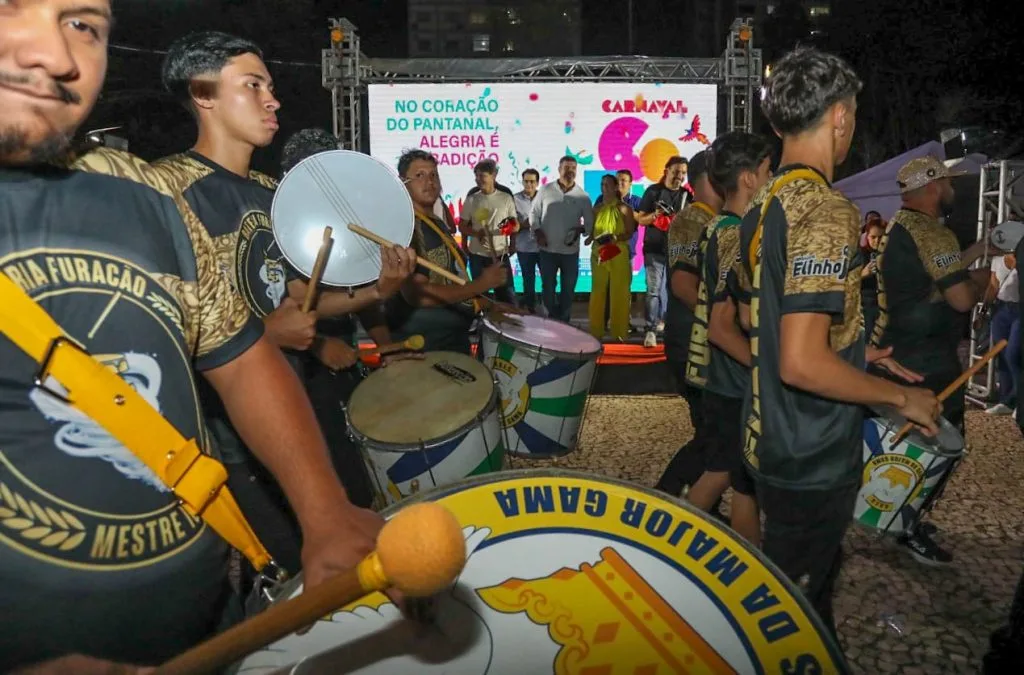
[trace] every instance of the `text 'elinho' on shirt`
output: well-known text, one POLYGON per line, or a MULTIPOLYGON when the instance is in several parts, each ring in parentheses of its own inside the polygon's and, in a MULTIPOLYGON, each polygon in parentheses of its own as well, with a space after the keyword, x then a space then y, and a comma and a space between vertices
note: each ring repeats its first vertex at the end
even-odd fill
MULTIPOLYGON (((0 672, 22 663, 80 651, 123 662, 158 663, 205 639, 219 617, 226 588, 226 544, 200 520, 186 513, 173 493, 134 454, 82 413, 32 385, 37 364, 6 339, 0 339, 0 585, 4 589, 0 622, 0 672)), ((0 169, 0 270, 46 310, 70 337, 81 343, 93 357, 125 379, 186 438, 195 438, 209 450, 193 371, 217 368, 237 358, 258 339, 263 328, 219 272, 213 241, 181 195, 181 187, 130 154, 102 148, 80 159, 75 169, 0 169)))
POLYGON ((828 489, 858 481, 862 460, 862 410, 859 406, 827 399, 783 384, 780 372, 780 338, 782 317, 792 313, 817 313, 830 315, 829 345, 840 357, 858 369, 864 370, 864 345, 859 276, 850 267, 858 248, 860 218, 857 208, 830 185, 818 171, 802 166, 785 167, 757 194, 741 225, 740 253, 751 285, 751 338, 752 362, 751 385, 744 400, 745 456, 750 468, 768 484, 793 489, 828 489), (762 224, 758 254, 750 250, 760 220, 762 224))

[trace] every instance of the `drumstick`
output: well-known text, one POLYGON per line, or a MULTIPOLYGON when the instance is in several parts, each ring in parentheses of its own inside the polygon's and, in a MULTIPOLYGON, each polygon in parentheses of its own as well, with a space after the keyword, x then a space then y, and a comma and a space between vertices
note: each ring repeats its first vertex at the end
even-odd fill
MULTIPOLYGON (((418 257, 417 262, 420 265, 459 285, 466 285, 468 281, 423 257, 418 257)), ((349 230, 382 246, 388 247, 397 245, 375 233, 355 224, 348 224, 349 230)), ((481 294, 474 297, 487 301, 504 312, 511 313, 521 313, 515 307, 499 302, 481 294)))
POLYGON ((385 355, 396 352, 408 350, 417 351, 423 349, 425 342, 423 335, 413 335, 402 342, 385 345, 366 350, 361 350, 360 358, 376 355, 385 355))
MULTIPOLYGON (((936 396, 940 404, 951 395, 972 377, 993 358, 1001 352, 1007 345, 1007 340, 1003 339, 995 345, 973 365, 965 371, 955 380, 936 396)), ((907 422, 900 430, 891 442, 890 447, 898 445, 910 432, 914 425, 912 422, 907 422)))
POLYGON ((317 288, 323 275, 332 242, 332 227, 326 226, 324 230, 322 243, 318 252, 310 278, 309 283, 302 307, 302 311, 308 313, 313 307, 317 292, 317 288))
POLYGON ((425 597, 435 594, 453 582, 463 569, 466 558, 465 540, 459 523, 451 512, 438 503, 422 503, 405 508, 388 521, 378 535, 377 548, 354 569, 334 577, 290 600, 273 605, 267 610, 165 663, 155 671, 157 675, 178 675, 214 672, 261 648, 314 623, 326 615, 374 591, 381 591, 393 586, 409 597, 425 597))

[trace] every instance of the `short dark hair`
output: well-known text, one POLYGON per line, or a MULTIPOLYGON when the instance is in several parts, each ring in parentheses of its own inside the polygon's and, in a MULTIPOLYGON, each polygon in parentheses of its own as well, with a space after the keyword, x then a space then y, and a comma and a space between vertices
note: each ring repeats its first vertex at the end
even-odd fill
POLYGON ((485 159, 478 162, 473 169, 474 173, 481 172, 491 174, 497 174, 497 165, 495 161, 491 159, 485 159))
POLYGON ((676 165, 683 164, 688 164, 687 158, 680 156, 672 156, 667 160, 664 168, 666 171, 670 168, 676 165))
POLYGON ((633 179, 633 175, 630 169, 621 169, 617 171, 616 170, 616 175, 624 175, 629 177, 630 181, 634 180, 633 179))
POLYGON ((839 102, 855 96, 861 91, 862 83, 852 67, 840 57, 812 48, 798 48, 782 57, 772 68, 764 87, 761 104, 762 110, 774 129, 782 135, 795 135, 816 126, 828 109, 839 102))
POLYGON ((410 165, 415 161, 427 161, 437 166, 437 160, 434 155, 421 149, 411 149, 405 151, 399 159, 397 166, 397 172, 401 178, 406 178, 410 165))
POLYGON ((881 213, 875 210, 869 210, 865 215, 865 223, 871 220, 873 216, 881 221, 881 213))
POLYGON ((251 53, 262 59, 264 55, 257 45, 250 40, 221 32, 207 31, 191 33, 180 38, 171 44, 162 66, 162 84, 169 93, 189 110, 193 110, 191 82, 200 76, 219 73, 229 60, 244 54, 251 53))
POLYGON ((567 162, 578 163, 577 158, 571 155, 565 155, 560 158, 559 162, 559 166, 562 164, 567 162))
POLYGON ((714 141, 708 154, 708 177, 715 191, 726 195, 737 190, 740 176, 744 171, 755 172, 765 160, 771 156, 772 146, 762 136, 742 131, 733 131, 722 135, 714 141))
POLYGON ((528 175, 532 175, 539 183, 540 177, 539 172, 535 169, 531 168, 527 168, 522 172, 521 177, 525 178, 528 175))
POLYGON ((338 149, 338 141, 332 134, 321 128, 306 128, 292 134, 285 143, 282 150, 281 169, 282 176, 300 162, 308 157, 321 152, 338 149))

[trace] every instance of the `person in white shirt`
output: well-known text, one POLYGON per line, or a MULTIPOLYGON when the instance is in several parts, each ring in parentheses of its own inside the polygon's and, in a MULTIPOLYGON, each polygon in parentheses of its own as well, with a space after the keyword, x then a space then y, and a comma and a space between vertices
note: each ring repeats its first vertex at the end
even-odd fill
POLYGON ((496 189, 497 166, 493 160, 484 160, 475 165, 474 170, 478 191, 468 194, 463 204, 460 228, 464 237, 468 238, 470 271, 473 278, 479 278, 485 268, 498 264, 505 266, 508 276, 505 284, 494 289, 494 295, 499 301, 514 305, 516 301, 509 255, 509 240, 519 229, 514 201, 511 195, 496 189))
POLYGON ((520 229, 515 239, 515 248, 521 272, 523 284, 522 303, 525 309, 531 313, 536 312, 536 271, 539 266, 539 248, 530 223, 531 210, 538 191, 540 176, 537 170, 528 167, 521 175, 523 190, 514 195, 514 202, 519 222, 520 229))
POLYGON ((1003 339, 1007 339, 1007 346, 997 357, 999 395, 997 404, 987 409, 986 413, 994 415, 1009 415, 1016 409, 1021 351, 1018 276, 1015 255, 1010 254, 993 258, 991 265, 992 274, 989 294, 996 296, 991 322, 991 333, 993 345, 1003 339))
POLYGON ((539 248, 539 263, 542 280, 543 302, 551 317, 568 323, 571 316, 571 308, 579 270, 579 247, 581 234, 591 235, 593 231, 593 211, 589 195, 576 183, 577 161, 573 156, 565 155, 559 162, 559 181, 544 185, 533 202, 530 220, 539 248), (561 287, 557 302, 555 291, 559 273, 561 277, 561 287))

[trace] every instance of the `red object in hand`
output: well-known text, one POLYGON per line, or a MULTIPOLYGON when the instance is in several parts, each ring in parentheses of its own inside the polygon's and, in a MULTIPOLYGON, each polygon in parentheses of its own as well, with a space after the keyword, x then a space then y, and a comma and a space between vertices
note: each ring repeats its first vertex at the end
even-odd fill
POLYGON ((509 236, 515 233, 518 228, 518 221, 514 218, 508 218, 501 222, 500 229, 501 235, 509 236))
POLYGON ((667 232, 670 226, 671 220, 668 215, 664 214, 660 214, 653 220, 653 225, 660 230, 667 232))
POLYGON ((598 250, 599 262, 603 263, 613 259, 622 252, 618 244, 613 242, 600 246, 598 250))

